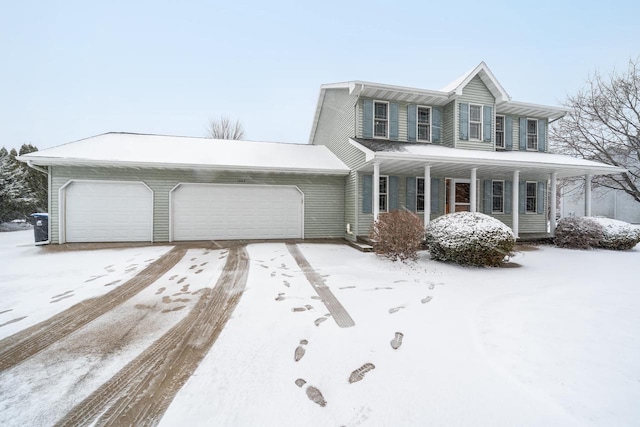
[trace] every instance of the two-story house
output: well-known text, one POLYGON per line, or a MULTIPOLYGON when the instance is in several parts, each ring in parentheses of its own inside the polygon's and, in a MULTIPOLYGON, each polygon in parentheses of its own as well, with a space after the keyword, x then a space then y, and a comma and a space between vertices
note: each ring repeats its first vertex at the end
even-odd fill
MULTIPOLYGON (((487 66, 483 63, 441 90, 427 90, 356 81, 322 85, 309 144, 291 144, 122 133, 104 134, 18 157, 22 161, 48 175, 49 190, 49 235, 51 243, 133 241, 163 242, 197 240, 342 238, 356 240, 358 236, 367 236, 374 220, 383 212, 406 208, 427 220, 453 211, 483 211, 505 222, 517 235, 547 233, 547 200, 555 200, 556 180, 564 177, 619 173, 622 169, 594 162, 547 153, 548 124, 563 117, 565 109, 512 101, 487 66)), ((555 215, 550 218, 551 232, 555 227, 555 215)))
POLYGON ((532 233, 544 235, 555 228, 555 215, 548 216, 548 200, 555 200, 556 179, 571 176, 615 173, 621 171, 609 166, 548 153, 548 128, 550 123, 563 117, 567 111, 562 108, 513 101, 484 62, 443 88, 436 91, 357 81, 322 85, 310 139, 311 144, 325 145, 350 168, 345 191, 345 214, 347 238, 368 235, 371 225, 380 213, 401 209, 413 210, 426 221, 449 212, 468 211, 484 212, 502 221, 513 229, 516 236, 532 233))

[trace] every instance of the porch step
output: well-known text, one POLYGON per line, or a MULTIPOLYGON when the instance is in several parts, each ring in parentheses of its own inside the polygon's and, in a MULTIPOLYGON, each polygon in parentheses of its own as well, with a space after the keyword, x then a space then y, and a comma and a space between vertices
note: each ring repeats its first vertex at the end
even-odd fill
POLYGON ((352 247, 363 252, 373 252, 373 248, 371 245, 357 241, 355 241, 347 240, 347 243, 352 247))

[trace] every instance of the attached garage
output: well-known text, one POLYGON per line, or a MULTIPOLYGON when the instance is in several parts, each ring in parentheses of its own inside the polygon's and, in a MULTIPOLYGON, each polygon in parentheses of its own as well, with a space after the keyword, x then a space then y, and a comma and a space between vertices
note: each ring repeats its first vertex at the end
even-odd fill
POLYGON ((60 227, 63 231, 61 242, 125 242, 152 241, 153 225, 153 191, 142 182, 80 181, 70 181, 59 190, 61 203, 60 227))
POLYGON ((208 240, 271 239, 303 238, 304 230, 304 195, 296 186, 280 185, 211 184, 210 184, 180 183, 171 192, 171 224, 172 232, 171 241, 208 240))

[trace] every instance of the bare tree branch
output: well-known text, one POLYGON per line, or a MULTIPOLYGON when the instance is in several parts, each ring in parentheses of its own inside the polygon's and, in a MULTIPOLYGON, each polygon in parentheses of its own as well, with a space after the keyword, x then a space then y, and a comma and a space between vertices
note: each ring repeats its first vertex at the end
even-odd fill
POLYGON ((214 119, 210 120, 207 130, 208 136, 213 139, 240 140, 244 138, 244 129, 242 123, 238 120, 232 123, 229 117, 223 116, 219 119, 214 119))
POLYGON ((628 172, 622 174, 597 176, 593 181, 594 185, 626 192, 640 203, 640 67, 637 60, 630 60, 626 71, 605 76, 597 72, 587 80, 584 88, 574 96, 569 96, 564 104, 572 110, 565 118, 553 124, 550 130, 550 141, 554 151, 577 156, 586 159, 626 168, 628 172))

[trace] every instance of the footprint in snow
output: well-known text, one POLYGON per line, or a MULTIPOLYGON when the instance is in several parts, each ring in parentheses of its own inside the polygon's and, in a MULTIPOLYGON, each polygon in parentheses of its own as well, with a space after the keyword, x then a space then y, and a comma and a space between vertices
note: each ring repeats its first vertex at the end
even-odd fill
POLYGON ((308 341, 304 339, 300 340, 300 344, 295 350, 294 355, 294 359, 297 363, 304 356, 305 352, 305 347, 308 343, 308 341))
POLYGON ((395 350, 396 350, 402 345, 403 335, 401 332, 396 332, 395 335, 394 339, 390 342, 391 347, 395 350))
POLYGON ((375 367, 372 363, 366 363, 360 367, 352 372, 348 380, 350 384, 351 383, 358 382, 364 379, 364 376, 370 371, 376 368, 375 367))
POLYGON ((430 302, 432 300, 432 296, 428 296, 426 297, 420 301, 422 302, 420 303, 424 304, 430 302))
MULTIPOLYGON (((319 389, 313 386, 308 386, 306 390, 307 397, 312 401, 322 407, 326 407, 327 403, 319 389)), ((294 382, 298 387, 302 388, 307 382, 303 379, 298 379, 294 382)))

